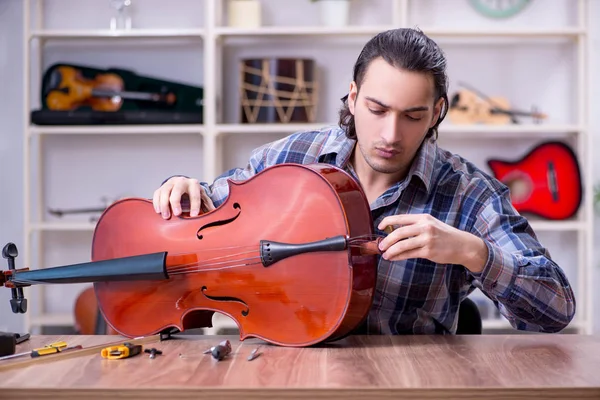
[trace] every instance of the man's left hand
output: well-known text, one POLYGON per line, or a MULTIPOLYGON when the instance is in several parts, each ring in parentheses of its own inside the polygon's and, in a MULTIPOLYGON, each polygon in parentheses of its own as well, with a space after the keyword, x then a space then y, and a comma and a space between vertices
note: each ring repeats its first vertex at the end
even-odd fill
POLYGON ((379 248, 383 252, 382 257, 393 262, 413 258, 423 258, 441 264, 449 263, 462 265, 471 271, 477 273, 482 271, 488 258, 488 249, 482 239, 472 234, 455 228, 427 214, 405 214, 385 217, 377 227, 383 231, 387 226, 398 227, 380 242, 379 248))

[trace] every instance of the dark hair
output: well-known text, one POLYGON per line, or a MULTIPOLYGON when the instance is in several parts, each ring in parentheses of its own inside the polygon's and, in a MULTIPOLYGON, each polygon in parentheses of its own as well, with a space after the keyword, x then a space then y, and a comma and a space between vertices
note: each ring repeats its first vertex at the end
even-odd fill
MULTIPOLYGON (((439 98, 444 98, 444 105, 437 122, 428 132, 427 138, 435 134, 437 140, 437 128, 444 118, 448 109, 448 78, 446 74, 446 62, 445 55, 437 44, 418 29, 400 28, 380 33, 367 42, 354 65, 353 78, 359 90, 364 79, 367 68, 374 59, 381 57, 392 66, 410 71, 427 73, 433 76, 436 102, 439 98)), ((352 139, 356 139, 356 131, 354 117, 348 108, 348 94, 342 98, 343 105, 339 113, 339 126, 346 129, 346 135, 352 139)))

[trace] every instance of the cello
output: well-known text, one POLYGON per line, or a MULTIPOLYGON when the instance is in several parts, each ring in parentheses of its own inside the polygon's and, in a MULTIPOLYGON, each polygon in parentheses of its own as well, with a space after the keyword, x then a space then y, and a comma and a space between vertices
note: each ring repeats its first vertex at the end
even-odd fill
POLYGON ((102 214, 95 228, 90 262, 34 270, 14 268, 17 247, 10 243, 4 248, 3 256, 8 259, 9 269, 0 274, 0 283, 14 292, 11 304, 14 312, 26 312, 26 301, 22 292, 23 287, 38 284, 61 284, 93 282, 98 306, 109 327, 129 338, 211 326, 213 313, 218 312, 231 317, 239 327, 240 340, 255 337, 275 345, 295 347, 308 346, 345 337, 364 322, 372 304, 376 281, 379 236, 373 234, 373 223, 368 202, 360 185, 345 171, 327 164, 279 164, 265 169, 244 181, 228 180, 229 196, 217 208, 194 217, 183 215, 166 220, 156 213, 151 199, 125 198, 111 204, 102 214))

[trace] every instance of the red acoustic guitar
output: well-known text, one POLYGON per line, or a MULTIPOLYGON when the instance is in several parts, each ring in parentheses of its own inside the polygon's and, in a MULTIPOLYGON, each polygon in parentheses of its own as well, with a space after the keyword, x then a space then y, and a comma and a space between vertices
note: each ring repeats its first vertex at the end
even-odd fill
POLYGON ((488 164, 496 178, 508 186, 511 194, 511 202, 519 212, 533 214, 547 219, 558 220, 572 217, 577 211, 581 203, 582 197, 582 180, 576 156, 570 147, 563 143, 551 141, 542 143, 534 148, 521 159, 513 161, 494 159, 488 160, 488 164))

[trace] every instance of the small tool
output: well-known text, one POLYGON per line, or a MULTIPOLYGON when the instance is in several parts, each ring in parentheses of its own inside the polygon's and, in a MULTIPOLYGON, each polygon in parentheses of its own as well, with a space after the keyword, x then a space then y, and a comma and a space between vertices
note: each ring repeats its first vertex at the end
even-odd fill
POLYGON ((155 349, 157 348, 152 348, 150 349, 145 349, 144 353, 148 353, 150 354, 149 358, 152 359, 153 359, 157 356, 155 355, 161 355, 162 353, 162 351, 155 349))
POLYGON ((215 346, 210 349, 212 354, 212 357, 217 360, 221 360, 231 353, 232 348, 230 343, 229 340, 224 340, 216 346, 215 346))
POLYGON ((124 345, 110 346, 102 349, 101 354, 103 358, 112 359, 122 359, 132 357, 141 353, 142 349, 142 345, 135 345, 126 342, 122 344, 124 345))
POLYGON ((63 349, 67 347, 67 343, 63 341, 52 343, 42 348, 37 348, 30 351, 14 354, 8 356, 0 357, 0 360, 3 360, 22 356, 26 355, 30 355, 32 357, 38 357, 50 354, 58 353, 63 349))
POLYGON ((247 358, 248 361, 251 361, 259 357, 262 353, 258 353, 258 348, 254 348, 256 349, 253 349, 249 356, 247 358))

